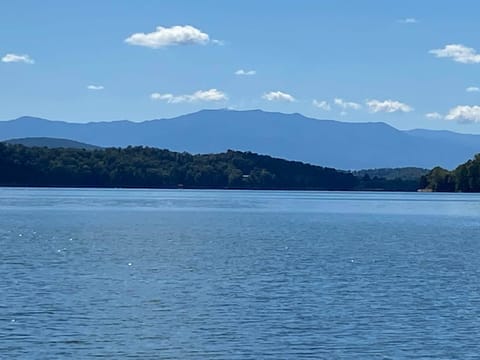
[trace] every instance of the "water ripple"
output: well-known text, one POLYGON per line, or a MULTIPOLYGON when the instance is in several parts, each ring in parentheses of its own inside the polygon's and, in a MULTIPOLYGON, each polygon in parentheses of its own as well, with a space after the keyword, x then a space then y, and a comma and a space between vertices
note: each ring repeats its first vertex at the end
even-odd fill
POLYGON ((480 352, 480 247, 479 198, 462 195, 386 194, 249 192, 22 189, 0 189, 0 355, 9 359, 119 358, 146 359, 477 359, 480 352))

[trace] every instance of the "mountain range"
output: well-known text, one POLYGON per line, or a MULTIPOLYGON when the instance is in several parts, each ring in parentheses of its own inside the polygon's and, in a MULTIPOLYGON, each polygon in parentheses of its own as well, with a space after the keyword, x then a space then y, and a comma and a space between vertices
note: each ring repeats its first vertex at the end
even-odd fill
POLYGON ((193 153, 219 153, 229 149, 254 152, 291 160, 297 160, 323 166, 345 169, 353 169, 407 167, 431 168, 438 165, 450 169, 467 160, 480 151, 480 135, 461 134, 448 131, 418 130, 401 131, 383 122, 373 122, 353 123, 309 118, 297 113, 289 114, 266 112, 259 110, 240 111, 228 110, 203 110, 197 112, 169 119, 160 119, 141 122, 124 121, 76 123, 49 120, 31 117, 22 117, 14 120, 0 121, 0 140, 30 137, 48 137, 69 139, 102 147, 123 147, 131 145, 142 145, 193 153))

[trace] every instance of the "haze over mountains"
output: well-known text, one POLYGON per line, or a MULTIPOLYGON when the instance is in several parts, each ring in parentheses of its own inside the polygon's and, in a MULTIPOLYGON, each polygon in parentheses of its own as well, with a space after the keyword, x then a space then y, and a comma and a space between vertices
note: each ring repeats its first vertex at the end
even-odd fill
POLYGON ((198 112, 169 119, 152 120, 138 123, 128 121, 73 123, 28 117, 0 122, 0 140, 30 137, 51 137, 68 139, 104 147, 112 146, 123 147, 130 145, 143 145, 193 153, 217 153, 230 149, 260 153, 291 160, 297 160, 319 165, 344 169, 356 169, 412 166, 426 168, 430 168, 439 165, 450 169, 464 162, 480 151, 480 135, 459 134, 447 131, 419 130, 401 131, 381 122, 352 123, 308 118, 299 114, 287 114, 266 112, 258 110, 244 111, 222 110, 203 110, 198 112))

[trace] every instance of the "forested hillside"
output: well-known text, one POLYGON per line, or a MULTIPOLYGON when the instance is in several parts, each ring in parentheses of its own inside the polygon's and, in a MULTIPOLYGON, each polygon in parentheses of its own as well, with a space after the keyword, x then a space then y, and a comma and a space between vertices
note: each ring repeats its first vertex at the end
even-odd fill
POLYGON ((344 190, 353 189, 357 184, 357 179, 350 173, 322 167, 310 165, 299 162, 288 161, 246 152, 229 151, 225 153, 209 155, 194 155, 144 147, 111 148, 99 150, 68 149, 64 148, 27 147, 20 145, 0 144, 0 185, 15 186, 69 186, 174 188, 178 187, 195 188, 224 188, 344 190))
POLYGON ((361 170, 352 172, 357 176, 362 177, 366 175, 372 178, 376 177, 391 180, 399 179, 404 180, 413 180, 418 181, 422 176, 427 174, 430 170, 428 169, 412 167, 405 167, 401 168, 389 168, 369 169, 361 170))
POLYGON ((474 158, 459 166, 454 171, 449 171, 440 167, 437 167, 433 169, 426 175, 422 177, 420 186, 423 188, 440 192, 480 192, 480 154, 477 154, 474 158))
POLYGON ((147 147, 138 147, 95 149, 91 150, 81 149, 37 147, 26 147, 22 145, 0 143, 0 186, 48 186, 71 187, 133 187, 166 188, 255 189, 339 190, 371 190, 414 191, 418 189, 420 179, 387 179, 376 176, 371 178, 367 175, 359 177, 349 172, 292 161, 284 160, 248 152, 233 151, 217 154, 194 155, 147 147))
POLYGON ((60 148, 66 148, 89 149, 99 149, 100 147, 67 139, 58 138, 42 137, 27 137, 25 138, 20 138, 5 140, 4 143, 14 144, 18 144, 23 145, 29 147, 37 147, 60 148))

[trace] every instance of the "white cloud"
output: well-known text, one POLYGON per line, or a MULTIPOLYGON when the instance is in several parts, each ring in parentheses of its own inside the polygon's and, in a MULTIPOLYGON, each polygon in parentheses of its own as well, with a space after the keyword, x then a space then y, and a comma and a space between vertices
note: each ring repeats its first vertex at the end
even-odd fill
POLYGON ((9 53, 2 57, 1 61, 7 63, 19 63, 34 64, 35 62, 29 55, 23 54, 25 55, 20 55, 9 53))
POLYGON ((374 113, 381 112, 391 113, 398 112, 409 112, 414 111, 412 107, 404 103, 397 101, 392 100, 388 100, 380 101, 375 99, 373 100, 367 100, 366 103, 370 111, 374 113))
POLYGON ((410 18, 406 18, 398 20, 399 23, 406 24, 415 24, 419 22, 416 18, 408 17, 410 18))
POLYGON ((335 98, 334 100, 334 104, 340 107, 345 110, 347 109, 358 110, 362 107, 360 104, 354 102, 350 102, 346 101, 343 99, 339 98, 335 98))
POLYGON ((294 97, 290 94, 279 91, 272 91, 267 93, 266 93, 261 97, 264 99, 270 101, 283 101, 292 102, 296 101, 294 97))
POLYGON ((157 93, 153 93, 150 95, 151 99, 156 100, 162 100, 173 104, 178 103, 189 102, 187 103, 198 102, 225 101, 228 100, 227 95, 223 92, 216 89, 210 89, 208 90, 199 90, 192 94, 178 95, 174 95, 169 93, 163 94, 157 93))
POLYGON ((96 91, 100 90, 104 90, 104 86, 100 85, 89 85, 88 84, 87 89, 92 90, 96 90, 96 91))
POLYGON ((457 121, 461 123, 476 123, 480 122, 480 106, 458 106, 451 109, 445 118, 447 120, 453 121, 457 121))
POLYGON ((480 88, 475 86, 471 86, 466 88, 466 92, 480 92, 480 88))
POLYGON ((224 40, 212 39, 211 42, 216 45, 220 46, 224 46, 225 45, 225 41, 224 40))
MULTIPOLYGON (((183 26, 174 26, 169 28, 158 26, 154 32, 148 33, 135 33, 128 37, 125 42, 131 45, 143 46, 155 49, 175 45, 184 45, 199 44, 204 45, 210 42, 210 38, 209 35, 190 25, 183 26)), ((215 43, 220 42, 216 40, 215 43)))
POLYGON ((326 101, 321 101, 313 100, 312 104, 316 107, 321 109, 325 111, 330 111, 331 109, 331 108, 330 104, 326 101))
POLYGON ((440 113, 436 112, 429 112, 431 113, 426 113, 425 116, 426 118, 434 120, 432 119, 441 119, 442 117, 442 115, 440 113))
POLYGON ((460 44, 451 44, 446 46, 442 49, 438 49, 430 50, 430 53, 435 55, 439 58, 450 58, 457 62, 467 64, 480 63, 480 54, 477 54, 476 50, 465 46, 460 44))
POLYGON ((252 76, 256 74, 256 71, 254 70, 248 70, 240 69, 235 72, 235 75, 244 76, 252 76))

